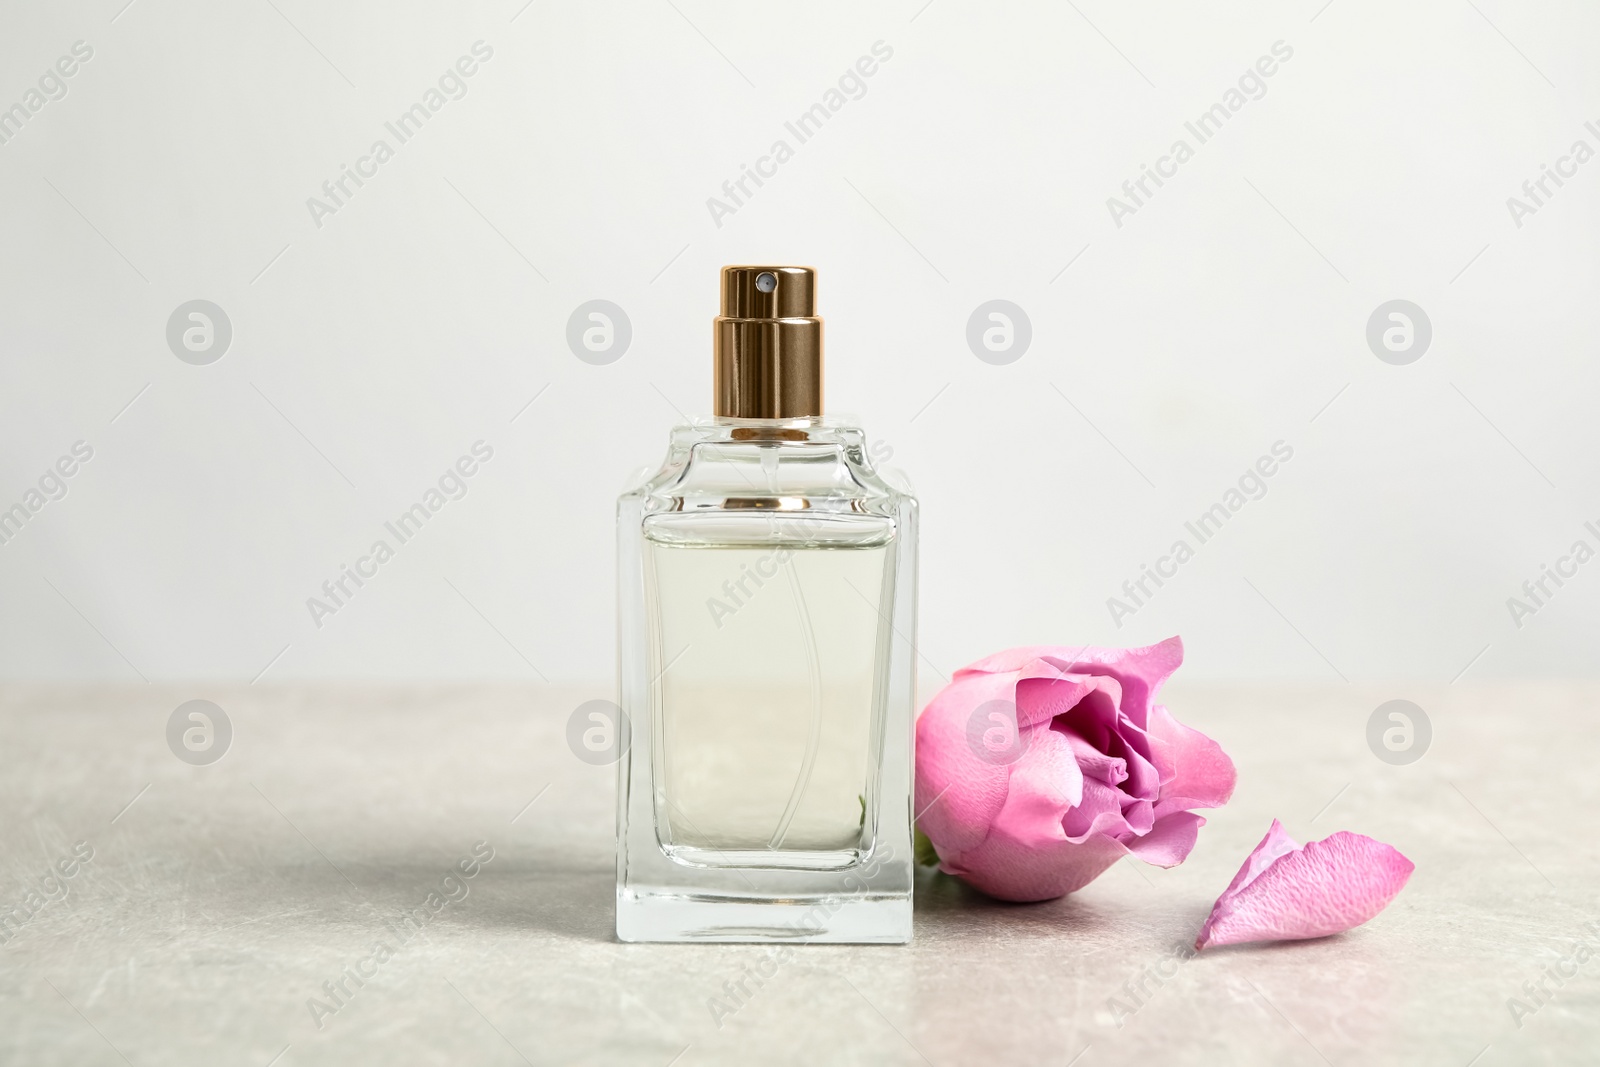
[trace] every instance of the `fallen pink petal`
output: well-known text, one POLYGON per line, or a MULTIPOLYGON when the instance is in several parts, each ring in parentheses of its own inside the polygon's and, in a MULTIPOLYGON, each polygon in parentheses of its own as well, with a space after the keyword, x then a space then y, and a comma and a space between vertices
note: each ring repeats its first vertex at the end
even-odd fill
POLYGON ((1368 921, 1384 909, 1404 887, 1415 865, 1391 845, 1345 830, 1302 846, 1293 841, 1276 818, 1264 839, 1254 849, 1228 887, 1215 904, 1196 941, 1196 949, 1258 941, 1308 939, 1344 932, 1368 921))

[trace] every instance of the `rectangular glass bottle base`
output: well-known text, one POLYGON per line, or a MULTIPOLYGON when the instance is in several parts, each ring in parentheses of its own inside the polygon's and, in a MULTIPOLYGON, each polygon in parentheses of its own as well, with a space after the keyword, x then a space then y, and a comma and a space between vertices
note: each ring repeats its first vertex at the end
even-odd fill
POLYGON ((861 431, 816 420, 722 420, 676 430, 668 460, 657 473, 621 497, 618 504, 619 726, 616 931, 622 942, 906 943, 912 938, 912 810, 916 545, 916 501, 872 470, 861 431))
POLYGON ((909 894, 879 895, 855 894, 777 899, 681 893, 620 888, 617 895, 616 928, 619 939, 628 942, 781 942, 804 943, 909 943, 912 935, 912 902, 909 894))

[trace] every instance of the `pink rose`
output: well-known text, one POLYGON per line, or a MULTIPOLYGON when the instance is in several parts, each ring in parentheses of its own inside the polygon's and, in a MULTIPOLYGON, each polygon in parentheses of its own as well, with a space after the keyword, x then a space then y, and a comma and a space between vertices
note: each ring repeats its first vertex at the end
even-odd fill
POLYGON ((1006 650, 959 670, 922 712, 917 723, 916 806, 919 827, 937 851, 940 868, 993 896, 1012 901, 1042 901, 1081 889, 1125 854, 1168 868, 1184 861, 1204 820, 1190 809, 1219 807, 1230 798, 1236 779, 1234 765, 1213 740, 1175 721, 1165 707, 1152 703, 1158 689, 1182 662, 1182 641, 1177 636, 1153 646, 1134 649, 1031 647, 1006 650))

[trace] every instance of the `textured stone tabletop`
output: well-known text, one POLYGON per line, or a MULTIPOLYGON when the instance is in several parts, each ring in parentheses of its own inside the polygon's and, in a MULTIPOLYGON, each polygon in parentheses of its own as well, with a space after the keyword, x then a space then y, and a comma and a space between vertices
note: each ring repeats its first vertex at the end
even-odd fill
POLYGON ((0 701, 0 909, 35 913, 0 944, 0 1063, 34 1065, 324 1064, 981 1064, 1571 1064, 1600 1062, 1600 960, 1572 947, 1585 938, 1600 951, 1600 733, 1597 685, 1503 684, 1403 690, 1173 686, 1165 694, 1176 715, 1222 742, 1241 772, 1234 802, 1211 817, 1189 862, 1168 872, 1123 861, 1075 897, 1037 905, 1000 905, 930 872, 917 885, 915 943, 900 947, 803 946, 759 987, 744 976, 773 950, 759 945, 623 945, 613 938, 614 768, 582 764, 563 741, 567 714, 608 687, 4 687, 0 701), (1275 816, 1298 841, 1349 828, 1394 844, 1417 864, 1411 883, 1386 912, 1361 929, 1322 941, 1220 949, 1185 958, 1205 913, 1275 816), (1391 767, 1367 749, 1367 718, 1392 697, 1413 699, 1432 719, 1432 746, 1418 763, 1391 767), (217 763, 194 767, 173 756, 164 731, 175 707, 195 697, 215 701, 231 721, 231 747, 217 763), (752 992, 718 1020, 707 1005, 741 978, 752 992), (432 917, 418 932, 398 920, 415 908, 432 917))

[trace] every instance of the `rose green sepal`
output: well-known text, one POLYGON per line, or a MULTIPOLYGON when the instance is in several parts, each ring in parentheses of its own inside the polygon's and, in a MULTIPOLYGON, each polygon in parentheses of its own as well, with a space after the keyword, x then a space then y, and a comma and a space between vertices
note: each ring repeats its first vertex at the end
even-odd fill
POLYGON ((940 861, 932 841, 917 827, 914 831, 914 858, 918 865, 930 867, 937 867, 940 861))

